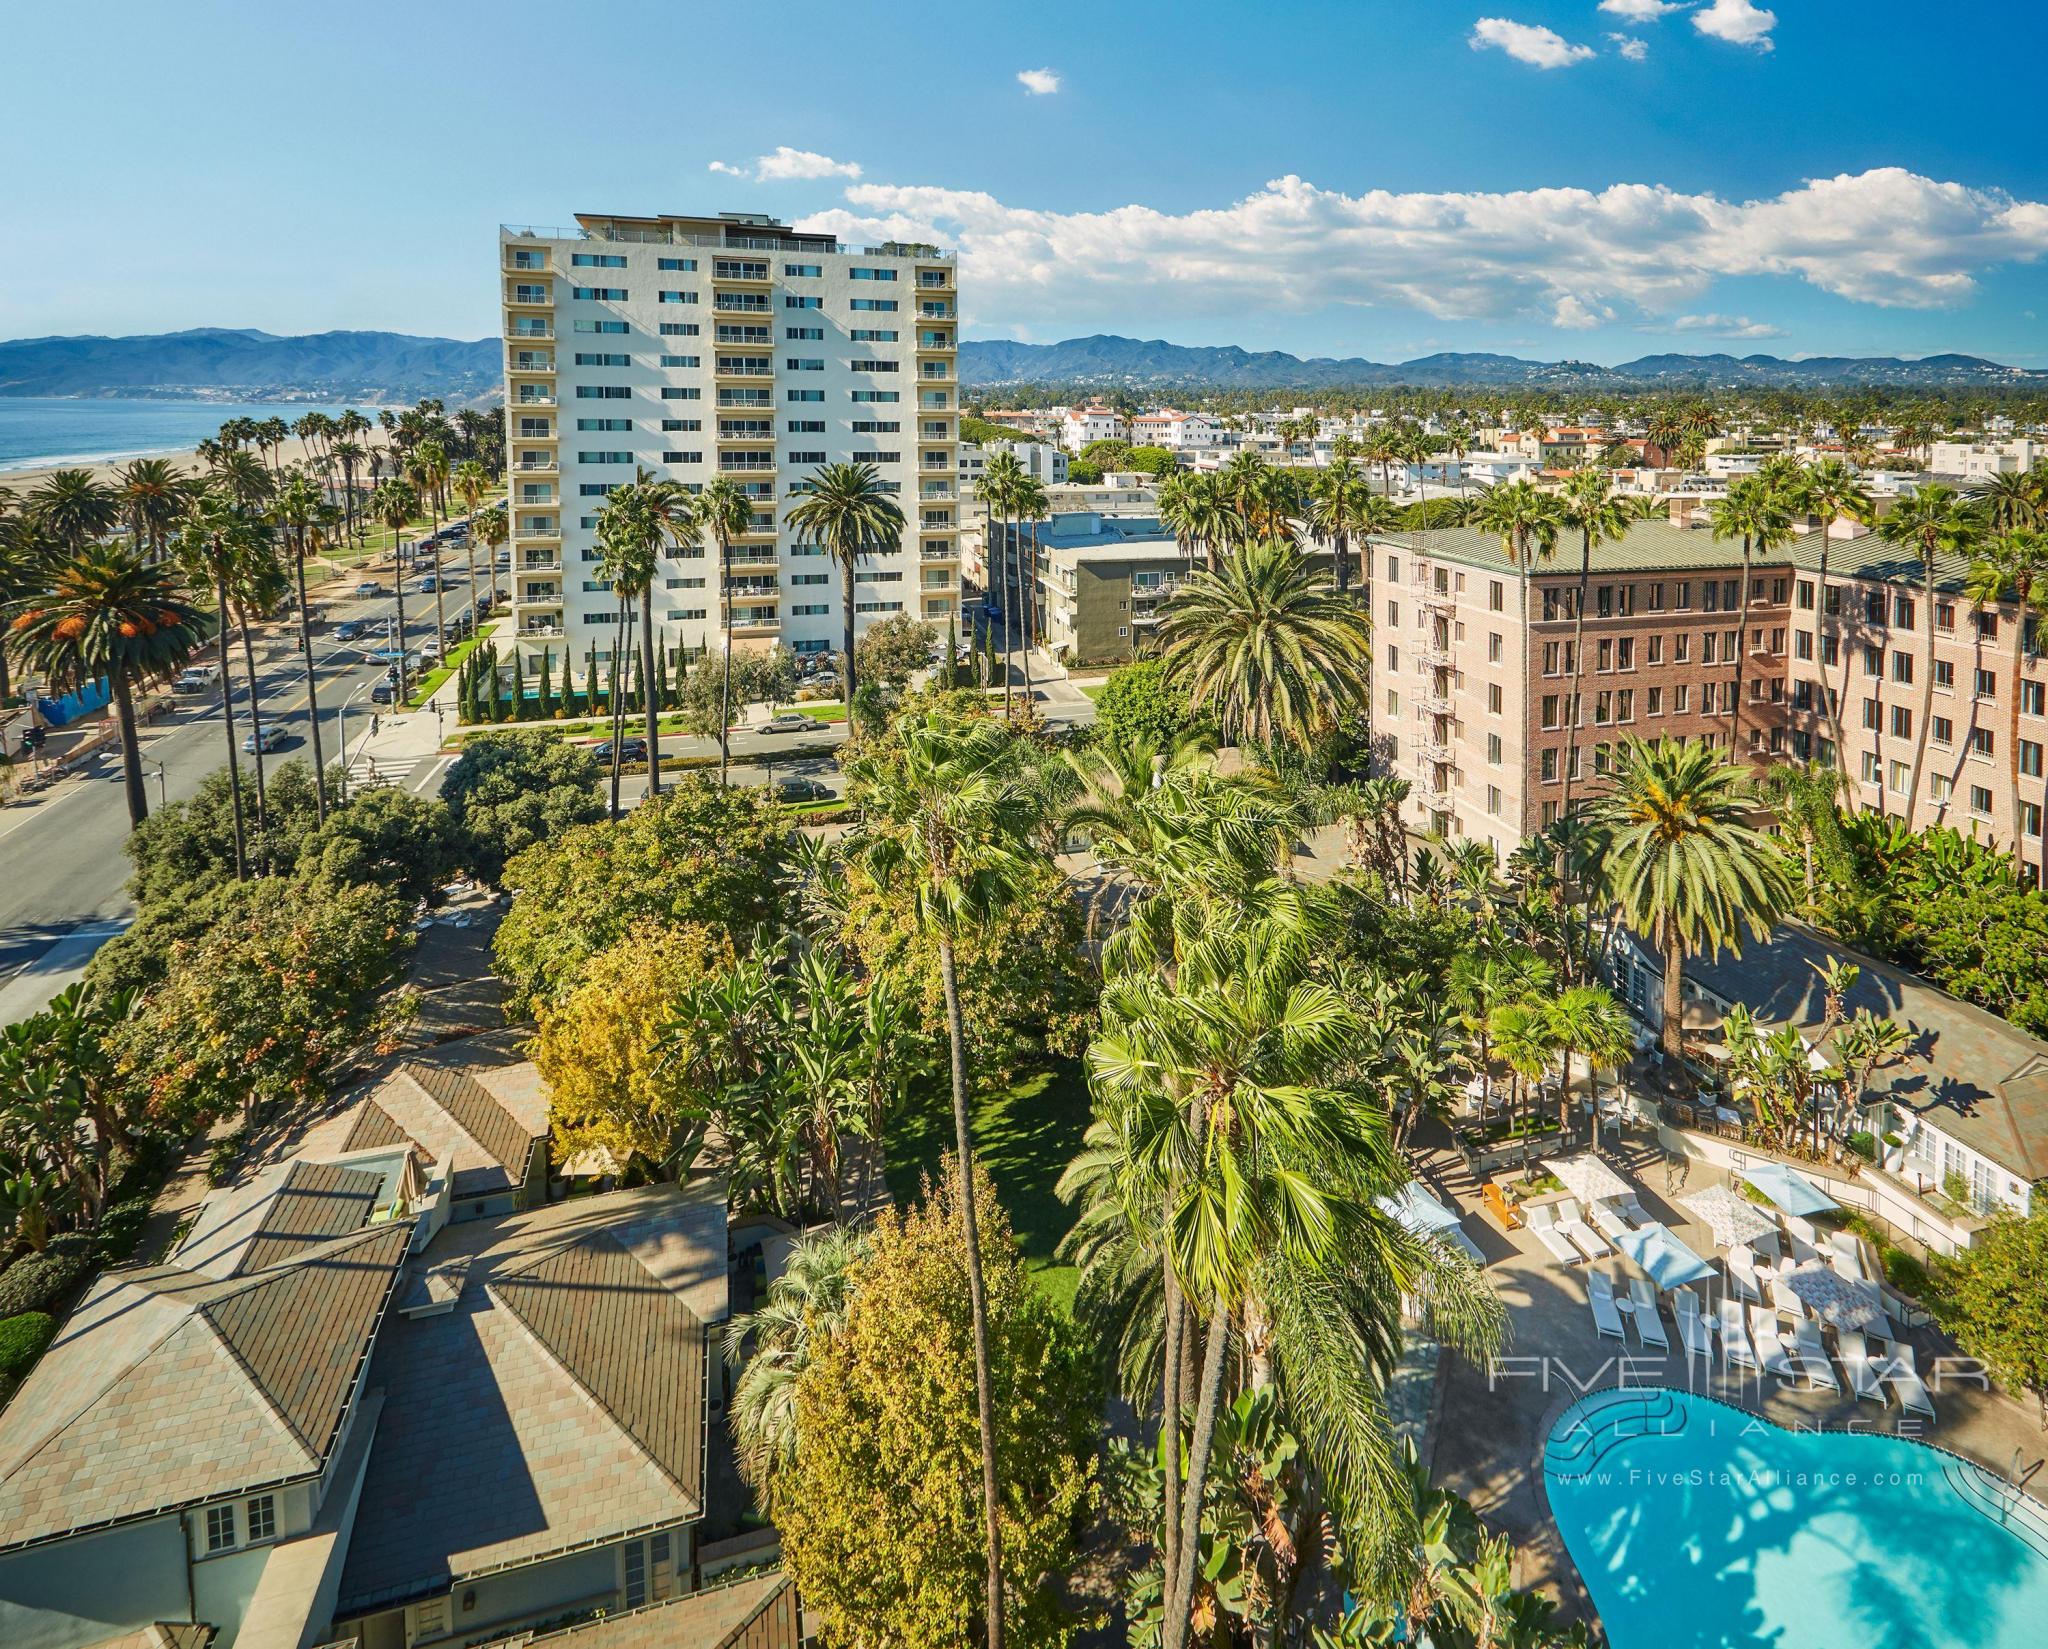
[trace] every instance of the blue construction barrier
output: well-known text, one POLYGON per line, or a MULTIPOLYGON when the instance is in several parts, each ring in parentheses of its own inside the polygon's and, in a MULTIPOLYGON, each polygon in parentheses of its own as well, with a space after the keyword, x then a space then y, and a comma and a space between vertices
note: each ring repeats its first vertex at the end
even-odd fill
POLYGON ((105 707, 111 699, 110 683, 105 677, 58 698, 38 698, 36 709, 44 724, 51 726, 64 726, 84 715, 105 707))

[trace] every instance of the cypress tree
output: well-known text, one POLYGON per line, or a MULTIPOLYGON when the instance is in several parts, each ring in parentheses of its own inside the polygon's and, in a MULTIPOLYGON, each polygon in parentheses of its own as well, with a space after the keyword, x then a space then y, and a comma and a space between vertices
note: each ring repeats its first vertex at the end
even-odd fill
POLYGON ((544 646, 539 675, 537 697, 537 708, 539 720, 551 720, 553 715, 551 679, 551 648, 544 646))
POLYGON ((957 619, 949 619, 948 633, 944 663, 944 674, 945 686, 950 689, 958 686, 958 666, 957 619))
POLYGON ((525 688, 524 665, 524 655, 515 648, 513 656, 514 667, 512 684, 512 720, 523 721, 529 719, 528 701, 525 688))
POLYGON ((657 649, 655 659, 655 701, 658 712, 669 708, 670 700, 667 677, 667 649, 663 647, 657 649))

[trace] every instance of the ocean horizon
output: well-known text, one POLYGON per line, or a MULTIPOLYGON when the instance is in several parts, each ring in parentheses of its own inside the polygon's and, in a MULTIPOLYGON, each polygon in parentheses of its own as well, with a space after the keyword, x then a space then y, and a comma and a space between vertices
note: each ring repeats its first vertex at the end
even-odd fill
MULTIPOLYGON (((221 424, 236 417, 283 418, 289 424, 313 410, 335 415, 345 409, 341 405, 315 402, 250 402, 0 397, 0 473, 71 464, 88 465, 189 452, 203 439, 216 435, 221 424)), ((377 406, 359 402, 358 409, 374 419, 377 406)))

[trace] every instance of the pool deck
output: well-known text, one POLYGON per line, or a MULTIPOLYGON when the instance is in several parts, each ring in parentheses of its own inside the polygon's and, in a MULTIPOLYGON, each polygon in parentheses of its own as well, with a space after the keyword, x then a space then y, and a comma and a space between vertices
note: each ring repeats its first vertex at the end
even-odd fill
MULTIPOLYGON (((1667 1313, 1661 1320, 1674 1349, 1669 1354, 1639 1345, 1631 1329, 1627 1345, 1595 1335, 1581 1263, 1568 1268, 1554 1260, 1526 1230, 1503 1234, 1479 1209, 1476 1191, 1455 1158, 1443 1151, 1423 1163, 1424 1174, 1458 1201, 1466 1231, 1489 1257, 1487 1272, 1509 1312, 1512 1340, 1491 1370, 1454 1354, 1443 1358, 1433 1462, 1436 1481, 1465 1495, 1490 1526, 1513 1537, 1518 1552, 1518 1584, 1552 1591, 1569 1619, 1591 1619, 1589 1599, 1547 1508, 1540 1463, 1544 1442, 1558 1415, 1587 1390, 1663 1383, 1698 1391, 1787 1427, 1860 1428, 1926 1439, 2005 1476, 2017 1457, 2023 1467, 2048 1453, 2048 1444, 2030 1408, 1967 1383, 1935 1379, 1936 1360, 1954 1349, 1931 1328, 1906 1330, 1940 1419, 1931 1426, 1889 1406, 1844 1395, 1792 1384, 1686 1358, 1667 1313)), ((1661 1156, 1640 1149, 1628 1159, 1648 1164, 1637 1172, 1609 1157, 1636 1184, 1642 1206, 1706 1259, 1716 1253, 1710 1233, 1672 1199, 1723 1180, 1716 1171, 1696 1162, 1681 1193, 1667 1194, 1661 1156)))

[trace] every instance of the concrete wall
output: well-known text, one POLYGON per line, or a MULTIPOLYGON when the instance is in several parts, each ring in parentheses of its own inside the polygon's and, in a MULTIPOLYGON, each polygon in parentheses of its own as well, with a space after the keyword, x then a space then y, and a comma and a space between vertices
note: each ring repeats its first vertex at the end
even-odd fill
POLYGON ((179 1517, 171 1516, 0 1557, 0 1644, 9 1649, 79 1649, 112 1635, 157 1621, 188 1621, 194 1619, 187 1581, 186 1544, 179 1517))

